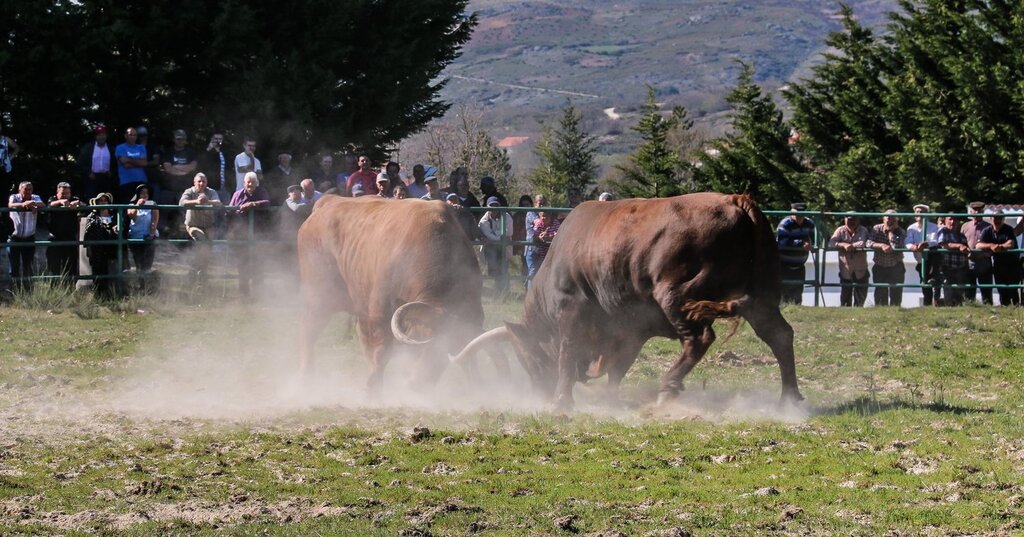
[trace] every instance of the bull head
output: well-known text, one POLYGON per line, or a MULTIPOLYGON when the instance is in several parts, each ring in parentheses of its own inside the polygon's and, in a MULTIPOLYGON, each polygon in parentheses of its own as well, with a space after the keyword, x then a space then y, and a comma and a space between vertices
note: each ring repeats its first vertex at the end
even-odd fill
POLYGON ((396 309, 391 320, 391 329, 395 339, 404 344, 417 345, 428 343, 435 337, 436 328, 444 313, 441 309, 423 302, 409 302, 396 309))
POLYGON ((554 392, 555 385, 557 381, 557 355, 553 355, 546 346, 529 327, 523 324, 506 322, 504 326, 496 328, 482 334, 472 341, 456 356, 451 359, 455 364, 473 358, 480 349, 487 345, 505 342, 511 343, 516 352, 519 362, 528 374, 535 389, 543 396, 551 396, 554 392))

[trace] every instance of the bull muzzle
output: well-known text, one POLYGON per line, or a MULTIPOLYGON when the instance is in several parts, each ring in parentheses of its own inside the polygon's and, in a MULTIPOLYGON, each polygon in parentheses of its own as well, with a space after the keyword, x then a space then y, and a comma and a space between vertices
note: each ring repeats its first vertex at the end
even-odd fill
POLYGON ((433 340, 436 325, 443 312, 435 307, 423 302, 409 302, 399 307, 394 313, 391 320, 391 330, 396 340, 402 343, 412 345, 419 345, 427 343, 433 340))

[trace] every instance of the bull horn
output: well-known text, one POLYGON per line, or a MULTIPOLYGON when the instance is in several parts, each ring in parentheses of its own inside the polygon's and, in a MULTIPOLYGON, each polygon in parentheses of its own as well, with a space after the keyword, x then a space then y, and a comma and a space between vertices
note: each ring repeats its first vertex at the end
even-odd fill
POLYGON ((450 357, 451 363, 457 363, 476 353, 482 346, 491 341, 509 341, 510 335, 507 326, 500 326, 484 333, 478 336, 473 340, 467 344, 465 348, 456 356, 450 357))
POLYGON ((424 302, 409 302, 399 307, 394 313, 391 320, 391 330, 396 340, 402 343, 410 345, 418 345, 430 342, 433 338, 432 334, 425 339, 415 339, 404 329, 406 317, 411 313, 415 313, 418 310, 422 311, 428 309, 432 312, 437 309, 424 302))

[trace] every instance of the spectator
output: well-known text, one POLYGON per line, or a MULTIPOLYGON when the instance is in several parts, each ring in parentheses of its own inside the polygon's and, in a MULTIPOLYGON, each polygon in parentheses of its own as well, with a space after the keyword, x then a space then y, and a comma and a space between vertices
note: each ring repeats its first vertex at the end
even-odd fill
POLYGON ((357 183, 352 186, 351 195, 353 198, 360 197, 364 196, 365 194, 363 186, 361 183, 357 183))
MULTIPOLYGON (((483 246, 483 252, 489 276, 495 279, 495 294, 504 293, 508 288, 508 244, 501 244, 512 236, 512 220, 507 214, 494 210, 488 210, 479 221, 479 229, 487 241, 483 246)), ((487 207, 502 207, 501 202, 495 195, 487 199, 487 207)))
POLYGON ((19 147, 14 140, 3 134, 3 124, 0 120, 0 188, 5 196, 10 196, 13 192, 12 161, 19 152, 19 147))
MULTIPOLYGON (((97 297, 110 299, 122 296, 117 267, 118 246, 114 244, 87 244, 86 249, 93 280, 93 287, 97 297)), ((113 215, 109 209, 96 207, 112 204, 112 195, 108 193, 100 193, 89 202, 94 208, 85 219, 84 240, 89 241, 116 241, 118 237, 118 229, 114 221, 113 215)))
POLYGON ((394 191, 394 188, 400 184, 404 184, 405 182, 400 173, 400 167, 398 163, 393 161, 388 161, 385 166, 384 170, 377 175, 376 182, 379 189, 382 177, 386 178, 388 183, 385 190, 390 194, 394 191))
MULTIPOLYGON (((49 245, 46 250, 48 272, 53 275, 59 275, 65 283, 70 283, 78 273, 77 259, 80 247, 76 244, 69 245, 49 245)), ((49 241, 79 241, 79 211, 61 210, 49 212, 49 241)), ((57 184, 56 194, 48 199, 48 207, 56 209, 78 209, 81 205, 79 198, 73 196, 70 182, 61 182, 57 184)))
POLYGON ((437 177, 434 175, 429 175, 424 180, 424 184, 427 193, 420 198, 428 201, 437 200, 444 201, 444 196, 441 191, 437 177))
POLYGON ((397 200, 406 199, 410 198, 408 187, 404 184, 400 184, 395 186, 393 190, 393 198, 397 200))
MULTIPOLYGON (((540 265, 534 265, 533 246, 536 242, 535 237, 535 222, 543 213, 539 211, 532 211, 527 213, 525 222, 526 226, 526 236, 525 240, 531 244, 525 248, 524 254, 526 258, 527 278, 527 288, 540 265)), ((538 194, 533 197, 533 206, 536 208, 547 207, 546 195, 538 194)))
POLYGON ((78 157, 78 165, 82 189, 87 198, 93 197, 100 192, 112 192, 118 184, 114 173, 117 161, 113 147, 107 143, 108 133, 106 127, 98 124, 93 130, 94 140, 81 146, 78 157))
MULTIPOLYGON (((512 214, 512 240, 515 242, 523 242, 527 240, 526 221, 527 211, 518 211, 512 214)), ((512 254, 520 259, 521 263, 521 273, 524 278, 528 275, 525 257, 526 253, 524 245, 519 244, 512 247, 512 254)), ((518 207, 532 207, 532 198, 528 195, 524 195, 520 197, 518 207)))
POLYGON ((494 178, 489 176, 486 176, 480 179, 480 188, 484 199, 487 200, 492 197, 496 197, 499 202, 501 207, 507 207, 509 206, 506 198, 497 190, 494 178))
POLYGON ((315 183, 319 186, 326 184, 330 184, 330 188, 337 186, 337 179, 338 175, 334 169, 334 160, 332 154, 325 154, 321 156, 318 169, 312 173, 312 177, 315 183))
POLYGON ((266 179, 263 185, 270 197, 271 204, 276 205, 282 204, 287 197, 287 186, 295 183, 293 176, 293 169, 291 165, 292 159, 292 155, 287 152, 283 152, 277 155, 277 166, 265 175, 266 179))
POLYGON ((814 221, 796 212, 806 211, 806 204, 802 202, 795 202, 791 204, 791 209, 794 213, 784 218, 777 227, 776 238, 780 255, 782 283, 782 303, 801 304, 804 285, 806 278, 806 263, 813 246, 815 227, 814 221))
POLYGON ((936 234, 936 242, 942 251, 941 270, 944 299, 943 304, 949 306, 957 306, 962 304, 965 293, 965 287, 968 282, 968 258, 971 250, 966 237, 960 230, 956 217, 947 216, 939 219, 942 225, 936 234))
MULTIPOLYGON (((900 227, 898 217, 886 215, 883 219, 883 223, 873 226, 867 242, 867 247, 875 250, 874 256, 873 275, 876 286, 874 290, 874 301, 876 306, 901 306, 903 290, 902 285, 905 280, 904 251, 906 244, 906 231, 900 227)), ((886 213, 896 213, 894 209, 888 209, 886 213)))
POLYGON ((376 182, 376 174, 372 171, 371 162, 368 156, 364 155, 359 155, 357 162, 359 169, 348 177, 346 188, 347 188, 347 195, 353 195, 353 188, 355 184, 362 184, 363 194, 375 194, 378 192, 376 182))
MULTIPOLYGON (((964 297, 974 301, 979 285, 991 285, 993 280, 992 252, 975 249, 983 231, 991 225, 985 222, 981 214, 985 207, 984 202, 976 201, 969 204, 968 211, 972 216, 961 227, 960 231, 967 239, 967 243, 971 250, 968 260, 968 268, 967 281, 971 286, 964 290, 964 297)), ((983 303, 989 305, 993 304, 992 287, 979 287, 983 303)))
POLYGON ((612 201, 614 200, 614 196, 609 192, 603 192, 598 196, 598 201, 612 201))
POLYGON ((208 187, 207 179, 204 173, 198 173, 194 178, 193 187, 185 190, 178 204, 190 208, 186 211, 185 220, 185 225, 188 236, 194 241, 195 253, 192 266, 192 275, 201 283, 205 275, 203 271, 207 268, 211 249, 210 235, 214 222, 214 211, 209 209, 202 209, 198 207, 217 207, 222 204, 216 191, 208 187))
POLYGON ((377 176, 376 180, 377 196, 383 198, 391 198, 393 190, 389 186, 390 180, 383 172, 377 176))
POLYGON ((9 213, 9 217, 12 223, 12 231, 8 240, 8 251, 10 267, 10 274, 17 288, 31 289, 34 272, 33 262, 35 254, 35 238, 39 208, 43 207, 43 202, 38 195, 33 194, 33 186, 31 182, 23 181, 18 186, 18 192, 9 196, 8 208, 12 209, 9 213))
POLYGON ((480 207, 480 203, 474 195, 469 191, 469 181, 468 177, 459 177, 456 187, 456 193, 458 197, 460 206, 467 208, 480 207))
POLYGON ((829 242, 829 247, 838 249, 839 265, 839 276, 841 285, 840 302, 841 306, 863 306, 867 295, 867 287, 869 282, 866 252, 862 250, 866 245, 868 238, 868 230, 859 224, 858 216, 849 215, 844 220, 844 224, 836 229, 829 242))
POLYGON ((467 187, 468 189, 469 174, 467 168, 463 166, 459 166, 449 174, 449 183, 446 192, 450 193, 457 192, 459 180, 464 179, 467 181, 467 187))
POLYGON ((541 212, 538 216, 533 225, 534 235, 534 243, 531 250, 531 267, 534 272, 531 276, 531 280, 541 266, 543 261, 546 256, 551 243, 557 235, 565 213, 552 214, 541 212))
MULTIPOLYGON (((217 191, 220 198, 225 200, 235 189, 235 176, 233 166, 229 166, 228 157, 223 151, 224 135, 215 131, 211 136, 207 147, 199 159, 199 171, 208 177, 209 187, 217 191)), ((173 200, 177 200, 181 196, 175 196, 173 200)), ((185 185, 186 189, 191 185, 185 185)))
POLYGON ((240 189, 244 182, 244 177, 247 172, 256 172, 258 177, 262 177, 263 171, 261 163, 259 159, 255 157, 256 143, 255 139, 247 138, 243 145, 243 152, 235 156, 234 165, 236 180, 235 187, 240 189))
MULTIPOLYGON (((197 155, 193 148, 187 144, 187 134, 183 129, 174 130, 174 143, 162 156, 162 173, 160 186, 163 198, 161 202, 165 205, 174 205, 176 201, 180 199, 183 192, 192 185, 192 179, 197 170, 197 155)), ((169 230, 168 235, 179 235, 182 224, 180 211, 168 209, 164 213, 165 229, 169 230)), ((134 188, 131 195, 138 193, 134 188)))
MULTIPOLYGON (((919 275, 924 305, 934 305, 941 295, 938 285, 938 274, 941 263, 938 257, 932 255, 931 247, 937 246, 935 236, 938 230, 936 224, 929 222, 923 216, 915 216, 915 223, 910 225, 907 229, 906 243, 913 252, 917 262, 916 271, 919 275)), ((917 215, 930 212, 930 207, 925 204, 917 204, 912 208, 917 215)))
MULTIPOLYGON (((1021 281, 1021 265, 1019 253, 1009 251, 1018 248, 1015 232, 1014 228, 1005 223, 1005 218, 1001 210, 996 210, 992 215, 992 223, 982 233, 976 248, 990 251, 992 255, 994 280, 997 285, 1019 285, 1021 281)), ((999 287, 998 291, 1001 306, 1020 305, 1020 289, 999 287)))
POLYGON ((451 193, 446 196, 445 202, 456 211, 456 217, 466 236, 471 241, 481 240, 483 236, 479 228, 478 223, 473 214, 460 204, 458 196, 454 193, 451 193))
POLYGON ((298 185, 292 185, 287 188, 288 196, 281 210, 281 214, 279 230, 282 240, 287 244, 291 245, 293 251, 298 229, 301 225, 311 213, 312 206, 303 200, 302 193, 302 188, 298 185))
POLYGON ((425 182, 426 175, 425 168, 422 164, 417 164, 413 167, 412 180, 407 185, 410 197, 417 198, 422 198, 429 193, 428 192, 425 182))
POLYGON ((117 146, 115 153, 118 163, 117 167, 119 183, 119 199, 129 200, 137 185, 146 183, 148 179, 146 174, 147 156, 146 146, 138 143, 138 137, 136 129, 131 127, 125 130, 125 142, 117 146))
POLYGON ((145 126, 140 126, 136 128, 137 136, 137 143, 146 148, 146 164, 145 169, 146 181, 150 186, 151 196, 154 200, 159 201, 161 156, 162 150, 155 144, 149 143, 148 130, 145 126))
POLYGON ((299 183, 302 190, 302 198, 303 202, 309 204, 311 208, 322 196, 322 192, 316 190, 312 179, 306 178, 299 183))
MULTIPOLYGON (((239 241, 262 240, 267 227, 266 222, 269 216, 264 209, 270 205, 269 195, 264 188, 260 186, 257 175, 253 172, 249 172, 244 176, 243 188, 233 194, 230 205, 234 208, 234 240, 239 241)), ((251 284, 260 286, 262 278, 261 263, 255 262, 254 257, 260 257, 258 244, 244 243, 235 243, 234 248, 238 270, 239 290, 242 296, 249 296, 251 284)))
POLYGON ((336 187, 344 194, 348 194, 348 180, 352 174, 359 170, 359 167, 357 159, 355 155, 350 153, 345 153, 343 156, 343 169, 337 176, 337 182, 336 187))
POLYGON ((139 185, 129 203, 135 207, 127 209, 128 227, 128 238, 131 242, 128 247, 132 257, 142 290, 147 291, 150 287, 150 282, 155 253, 155 246, 153 241, 158 235, 158 227, 160 216, 159 210, 153 208, 156 204, 150 197, 150 192, 147 185, 139 185))

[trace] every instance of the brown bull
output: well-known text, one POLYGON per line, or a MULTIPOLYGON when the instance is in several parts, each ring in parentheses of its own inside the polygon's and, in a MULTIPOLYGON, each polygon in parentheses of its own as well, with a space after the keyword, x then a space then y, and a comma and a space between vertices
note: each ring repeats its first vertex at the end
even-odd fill
MULTIPOLYGON (((300 368, 307 373, 312 369, 315 340, 335 312, 347 312, 355 318, 357 332, 372 366, 367 385, 372 395, 380 389, 384 368, 396 343, 424 344, 421 359, 439 358, 442 365, 447 354, 456 352, 482 331, 483 313, 481 302, 482 278, 471 244, 461 229, 454 211, 444 203, 417 200, 397 201, 374 197, 348 198, 324 196, 298 232, 298 250, 304 306, 300 336, 300 368)), ((429 367, 426 380, 434 380, 440 372, 439 367, 429 367)))
POLYGON ((563 408, 572 407, 572 391, 575 381, 608 373, 610 387, 616 389, 647 339, 657 336, 679 339, 683 347, 680 357, 661 379, 659 403, 676 396, 687 373, 698 363, 716 337, 711 326, 716 318, 743 317, 770 347, 780 365, 783 399, 800 400, 794 364, 793 331, 779 311, 781 277, 778 253, 771 226, 753 201, 746 196, 700 193, 665 199, 635 199, 610 202, 587 202, 574 209, 563 223, 526 296, 522 323, 508 323, 475 339, 455 360, 462 360, 488 341, 510 339, 535 387, 563 408))

